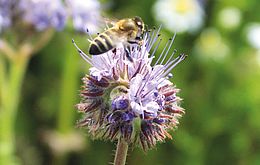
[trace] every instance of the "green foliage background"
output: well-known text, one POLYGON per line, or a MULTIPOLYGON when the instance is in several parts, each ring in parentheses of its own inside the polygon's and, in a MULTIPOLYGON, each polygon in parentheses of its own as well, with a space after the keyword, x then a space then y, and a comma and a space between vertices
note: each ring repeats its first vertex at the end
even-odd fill
MULTIPOLYGON (((260 0, 232 0, 228 1, 220 0, 207 0, 205 4, 205 24, 200 31, 194 34, 178 34, 174 46, 178 51, 189 55, 187 59, 173 70, 174 76, 172 80, 181 90, 180 94, 183 99, 182 106, 186 109, 186 113, 180 121, 178 130, 172 133, 174 140, 168 140, 164 143, 157 145, 156 149, 144 153, 138 148, 129 151, 127 165, 167 165, 171 164, 180 165, 223 164, 260 165, 260 65, 257 61, 257 50, 253 48, 246 42, 245 27, 251 22, 260 22, 259 10, 260 6, 260 0), (205 53, 202 47, 196 47, 200 41, 201 35, 208 28, 217 30, 230 51, 222 60, 214 60, 213 56, 218 56, 218 50, 212 53, 205 53), (239 8, 242 14, 241 24, 235 30, 228 30, 219 25, 217 18, 219 12, 224 8, 229 6, 239 8)), ((78 95, 80 90, 81 78, 89 71, 86 62, 78 56, 76 51, 71 42, 71 38, 75 39, 82 50, 87 51, 88 47, 85 35, 66 32, 58 32, 49 44, 31 59, 23 86, 22 95, 16 123, 16 145, 17 159, 23 164, 29 165, 42 164, 88 164, 103 165, 112 162, 115 146, 112 142, 95 141, 91 140, 84 129, 75 128, 75 123, 80 117, 73 106, 80 101, 78 95), (58 144, 54 138, 47 138, 51 131, 60 133, 61 139, 66 139, 67 135, 76 134, 80 137, 65 141, 65 146, 69 146, 83 139, 81 150, 70 148, 62 150, 64 143, 58 144), (62 151, 58 152, 52 149, 47 145, 46 141, 57 144, 62 151)), ((151 11, 152 6, 155 1, 145 0, 133 0, 129 1, 119 0, 110 1, 104 0, 103 3, 109 7, 104 13, 105 17, 120 18, 140 15, 148 26, 158 26, 151 11)), ((162 33, 166 40, 174 34, 164 29, 162 33)))

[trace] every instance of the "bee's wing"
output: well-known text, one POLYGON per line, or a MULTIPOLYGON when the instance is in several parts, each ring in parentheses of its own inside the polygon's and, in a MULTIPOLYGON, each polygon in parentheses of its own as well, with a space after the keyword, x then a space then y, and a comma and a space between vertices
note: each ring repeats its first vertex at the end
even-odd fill
POLYGON ((105 23, 108 25, 110 25, 114 26, 119 20, 114 18, 110 19, 112 18, 107 18, 105 17, 103 18, 105 23))

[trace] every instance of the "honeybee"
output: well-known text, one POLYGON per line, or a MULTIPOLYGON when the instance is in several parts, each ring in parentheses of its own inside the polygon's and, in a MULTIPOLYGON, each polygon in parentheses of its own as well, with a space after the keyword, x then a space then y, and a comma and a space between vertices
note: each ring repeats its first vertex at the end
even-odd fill
POLYGON ((127 53, 127 56, 129 56, 129 48, 131 44, 139 44, 139 46, 142 42, 142 36, 144 32, 144 23, 140 17, 136 16, 137 17, 121 19, 113 24, 112 22, 113 26, 101 33, 91 41, 89 49, 89 54, 93 55, 97 55, 102 54, 114 48, 120 44, 123 44, 126 49, 127 53))

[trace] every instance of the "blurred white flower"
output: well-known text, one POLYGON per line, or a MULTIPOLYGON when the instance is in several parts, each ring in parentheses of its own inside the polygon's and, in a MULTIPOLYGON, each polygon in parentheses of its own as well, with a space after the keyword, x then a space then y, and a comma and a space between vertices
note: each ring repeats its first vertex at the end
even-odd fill
POLYGON ((155 4, 153 10, 154 13, 157 20, 161 22, 165 27, 174 32, 180 33, 185 32, 194 32, 198 30, 203 25, 204 19, 204 12, 200 3, 196 0, 158 0, 155 4))
POLYGON ((87 30, 88 29, 90 33, 94 33, 97 31, 98 23, 101 19, 100 10, 101 7, 99 1, 95 0, 67 0, 66 2, 69 9, 71 13, 73 21, 73 25, 75 29, 79 31, 86 32, 87 30))
POLYGON ((253 24, 249 24, 247 28, 246 27, 247 39, 248 41, 251 46, 257 49, 260 49, 260 23, 251 23, 253 24))
POLYGON ((233 29, 237 28, 240 24, 241 20, 241 13, 239 9, 234 7, 229 7, 222 9, 219 13, 218 17, 218 21, 222 27, 223 27, 227 29, 233 29))

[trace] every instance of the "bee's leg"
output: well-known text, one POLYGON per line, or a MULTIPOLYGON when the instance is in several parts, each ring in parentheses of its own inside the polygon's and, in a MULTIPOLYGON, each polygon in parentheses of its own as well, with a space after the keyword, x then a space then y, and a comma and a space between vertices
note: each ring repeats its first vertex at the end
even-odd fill
POLYGON ((125 49, 126 53, 126 57, 130 60, 129 61, 133 62, 133 60, 131 56, 130 55, 131 45, 135 44, 140 46, 141 44, 142 46, 142 41, 140 37, 137 37, 136 40, 130 40, 126 41, 129 43, 127 45, 126 43, 125 49))
POLYGON ((138 46, 137 49, 139 50, 142 44, 143 44, 143 40, 138 40, 142 38, 136 38, 136 40, 130 40, 127 42, 131 45, 134 44, 138 46))
POLYGON ((130 54, 131 49, 130 45, 126 45, 128 46, 125 46, 125 50, 127 59, 131 62, 133 62, 133 60, 130 54))
POLYGON ((139 41, 137 40, 129 40, 128 43, 131 44, 138 44, 139 46, 139 41))
POLYGON ((143 45, 143 39, 142 41, 141 37, 136 37, 136 39, 134 40, 129 40, 128 43, 131 44, 135 44, 139 46, 139 47, 143 45))

